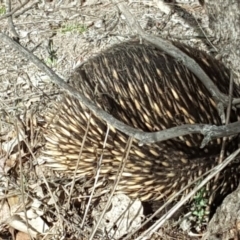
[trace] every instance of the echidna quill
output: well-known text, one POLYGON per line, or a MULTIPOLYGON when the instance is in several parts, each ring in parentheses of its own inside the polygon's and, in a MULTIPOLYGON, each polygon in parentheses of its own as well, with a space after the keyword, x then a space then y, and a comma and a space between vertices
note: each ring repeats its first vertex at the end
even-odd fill
MULTIPOLYGON (((128 42, 116 45, 100 53, 86 62, 77 69, 70 79, 70 84, 94 102, 101 108, 128 125, 146 132, 152 132, 186 124, 202 123, 207 124, 221 125, 221 121, 214 101, 205 86, 179 61, 151 45, 134 42, 128 42)), ((217 164, 222 140, 211 141, 205 148, 201 149, 200 145, 203 138, 201 135, 189 135, 162 142, 141 146, 134 139, 124 170, 117 188, 117 192, 122 192, 133 198, 137 197, 144 201, 166 199, 208 170, 217 164)), ((86 176, 90 178, 94 176, 102 149, 107 127, 106 123, 93 114, 89 120, 90 112, 87 107, 71 96, 64 94, 59 101, 54 104, 53 109, 46 117, 47 125, 45 136, 46 144, 42 156, 46 165, 57 170, 74 172, 88 121, 90 122, 89 129, 80 159, 80 164, 77 170, 79 174, 86 176)), ((114 180, 124 153, 128 136, 111 128, 104 151, 99 180, 103 179, 114 180)), ((204 53, 183 45, 177 44, 181 49, 195 59, 223 93, 228 94, 230 74, 221 63, 204 53)), ((222 196, 238 185, 239 162, 236 160, 223 171, 213 185, 209 185, 209 192, 218 191, 222 196)), ((237 121, 239 112, 231 110, 231 122, 237 121)), ((238 85, 234 84, 233 97, 239 97, 240 93, 238 85)), ((227 145, 236 146, 236 139, 232 138, 227 145)))

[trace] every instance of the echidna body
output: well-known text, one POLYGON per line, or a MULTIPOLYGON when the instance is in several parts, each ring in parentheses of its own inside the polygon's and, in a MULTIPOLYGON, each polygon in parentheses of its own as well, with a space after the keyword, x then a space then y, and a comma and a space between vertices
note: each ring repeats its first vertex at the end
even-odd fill
MULTIPOLYGON (((118 44, 90 59, 76 70, 70 80, 71 84, 83 94, 93 101, 100 107, 121 121, 131 126, 146 132, 152 132, 186 124, 204 123, 208 124, 221 125, 216 105, 209 92, 201 82, 179 61, 150 45, 133 42, 118 44)), ((128 138, 125 134, 111 128, 107 140, 106 147, 102 149, 107 127, 106 123, 94 115, 79 101, 68 95, 63 95, 61 101, 55 103, 54 110, 47 115, 46 145, 42 157, 48 165, 56 170, 73 171, 80 156, 80 163, 77 173, 90 177, 95 176, 100 155, 103 151, 100 179, 115 179, 118 168, 123 158, 128 138), (81 156, 79 154, 82 143, 86 130, 89 121, 89 129, 81 156)), ((203 138, 201 135, 189 135, 167 141, 149 145, 139 146, 137 140, 133 142, 117 191, 125 193, 133 197, 138 197, 142 200, 157 200, 163 197, 169 197, 208 170, 217 163, 221 145, 221 139, 210 142, 204 149, 200 149, 200 145, 203 138)), ((202 52, 195 52, 189 47, 177 45, 196 60, 223 93, 228 94, 229 84, 229 72, 218 62, 202 52)), ((219 192, 225 193, 238 184, 238 162, 234 162, 220 174, 218 183, 220 184, 219 192)), ((239 97, 239 87, 234 85, 233 97, 239 97)), ((237 121, 238 113, 232 110, 231 121, 237 121)), ((229 144, 235 144, 234 139, 229 144)))

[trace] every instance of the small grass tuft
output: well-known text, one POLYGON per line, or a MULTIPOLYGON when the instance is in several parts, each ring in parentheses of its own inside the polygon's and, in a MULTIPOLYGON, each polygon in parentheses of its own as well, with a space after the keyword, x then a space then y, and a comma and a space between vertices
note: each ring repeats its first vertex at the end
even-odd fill
POLYGON ((197 225, 201 230, 202 226, 206 224, 206 218, 208 215, 209 214, 207 209, 208 207, 208 199, 206 199, 206 189, 203 187, 195 196, 193 200, 191 209, 192 211, 192 215, 195 216, 195 221, 197 225))
POLYGON ((6 13, 6 9, 5 6, 1 5, 0 6, 0 15, 4 15, 6 13))
POLYGON ((87 29, 84 25, 78 24, 67 24, 61 27, 61 32, 63 33, 72 32, 76 32, 80 34, 81 34, 87 30, 87 29))

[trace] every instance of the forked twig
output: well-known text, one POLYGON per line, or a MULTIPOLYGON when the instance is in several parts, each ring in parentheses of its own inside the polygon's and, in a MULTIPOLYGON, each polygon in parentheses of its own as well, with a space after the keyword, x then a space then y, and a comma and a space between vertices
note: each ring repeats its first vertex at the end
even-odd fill
MULTIPOLYGON (((90 109, 93 113, 95 115, 107 122, 110 125, 122 132, 140 141, 140 144, 154 143, 155 142, 163 141, 177 137, 186 135, 199 133, 205 136, 204 143, 205 144, 212 139, 217 138, 233 135, 240 132, 239 123, 232 123, 226 126, 218 126, 199 124, 190 124, 177 127, 169 129, 163 131, 147 133, 131 127, 118 120, 97 106, 91 101, 86 97, 80 93, 74 88, 69 85, 62 79, 51 69, 30 51, 11 39, 7 34, 0 33, 0 39, 4 40, 8 44, 9 44, 16 50, 33 63, 45 73, 49 76, 51 80, 74 97, 78 98, 82 103, 90 109)), ((152 39, 157 39, 160 41, 162 39, 152 36, 152 39)), ((150 36, 147 37, 150 38, 150 36)))

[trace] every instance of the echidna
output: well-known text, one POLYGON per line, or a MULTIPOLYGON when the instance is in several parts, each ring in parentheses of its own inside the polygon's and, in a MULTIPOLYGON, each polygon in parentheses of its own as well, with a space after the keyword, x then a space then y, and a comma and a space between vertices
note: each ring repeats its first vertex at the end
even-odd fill
MULTIPOLYGON (((221 121, 214 101, 205 86, 179 61, 151 45, 145 43, 141 44, 137 42, 128 42, 116 45, 100 53, 86 62, 77 69, 70 79, 70 83, 83 94, 93 101, 104 110, 123 122, 135 128, 148 132, 157 131, 185 124, 203 123, 208 124, 221 125, 221 121)), ((133 142, 117 191, 125 193, 132 197, 137 197, 144 201, 149 200, 156 200, 169 197, 208 170, 217 163, 221 145, 220 139, 211 142, 204 148, 200 150, 200 145, 203 138, 201 135, 189 135, 167 141, 149 145, 139 146, 137 140, 133 142)), ((65 94, 60 101, 55 103, 54 108, 46 117, 47 127, 45 136, 46 144, 42 157, 47 165, 56 170, 71 171, 75 170, 76 164, 88 121, 91 122, 80 160, 78 173, 92 178, 96 171, 98 161, 103 149, 103 142, 107 127, 105 122, 93 115, 89 120, 90 112, 87 107, 71 96, 65 94)), ((114 180, 123 155, 128 136, 111 128, 104 151, 100 179, 114 180)), ((180 48, 196 60, 223 93, 228 94, 229 84, 229 73, 221 63, 204 53, 183 45, 177 44, 180 48)), ((224 194, 238 183, 239 162, 235 162, 220 173, 218 191, 224 194)), ((231 111, 231 122, 238 120, 238 111, 231 111)), ((240 94, 239 87, 234 84, 233 96, 238 98, 240 94)), ((234 137, 229 144, 235 143, 234 137)))

